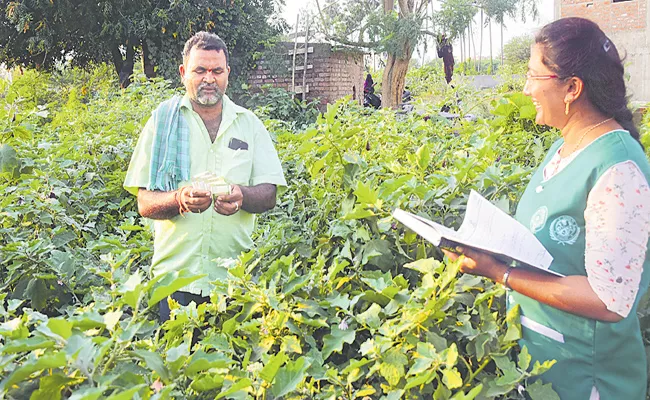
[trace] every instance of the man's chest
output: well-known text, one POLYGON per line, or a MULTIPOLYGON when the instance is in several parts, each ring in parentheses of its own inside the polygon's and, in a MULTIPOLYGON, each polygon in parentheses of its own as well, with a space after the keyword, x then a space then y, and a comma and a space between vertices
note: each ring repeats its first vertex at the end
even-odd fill
POLYGON ((220 117, 212 120, 203 120, 206 129, 210 138, 210 141, 214 143, 215 140, 218 134, 222 119, 220 117))

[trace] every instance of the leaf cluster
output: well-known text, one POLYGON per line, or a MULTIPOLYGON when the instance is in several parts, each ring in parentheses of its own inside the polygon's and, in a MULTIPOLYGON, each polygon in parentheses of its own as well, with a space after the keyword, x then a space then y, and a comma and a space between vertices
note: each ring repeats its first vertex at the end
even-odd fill
POLYGON ((90 2, 71 0, 19 0, 1 3, 0 10, 0 60, 10 66, 21 65, 51 70, 63 63, 85 67, 91 63, 112 62, 119 73, 123 63, 135 64, 132 51, 146 44, 150 53, 148 55, 160 74, 167 79, 177 78, 178 65, 182 62, 181 53, 184 42, 194 33, 205 30, 219 34, 228 45, 231 55, 233 75, 237 75, 251 65, 260 45, 286 28, 285 24, 279 17, 278 5, 282 3, 275 0, 237 0, 218 2, 206 0, 156 1, 139 1, 105 0, 90 2))

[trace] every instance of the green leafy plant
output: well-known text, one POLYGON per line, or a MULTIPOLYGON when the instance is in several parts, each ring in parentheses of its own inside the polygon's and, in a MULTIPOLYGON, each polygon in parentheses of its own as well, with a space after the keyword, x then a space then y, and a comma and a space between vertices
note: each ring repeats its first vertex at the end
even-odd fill
POLYGON ((304 128, 314 122, 319 113, 320 100, 316 99, 307 102, 299 99, 283 88, 278 88, 271 85, 264 85, 259 90, 249 93, 249 89, 248 85, 242 85, 242 91, 238 97, 244 103, 247 108, 254 109, 259 117, 265 120, 270 119, 276 120, 288 124, 288 128, 299 130, 304 128))
POLYGON ((5 149, 0 162, 19 164, 1 176, 0 272, 0 398, 129 399, 209 398, 244 399, 406 398, 411 399, 554 399, 552 389, 534 378, 553 366, 553 361, 532 364, 528 352, 515 344, 520 335, 517 307, 506 313, 503 288, 483 279, 458 273, 458 265, 444 260, 438 250, 391 219, 396 206, 454 226, 461 221, 470 189, 478 191, 507 211, 513 211, 526 180, 543 151, 554 140, 554 132, 533 129, 525 100, 513 95, 495 102, 495 115, 486 114, 474 122, 446 120, 384 110, 369 111, 344 100, 331 105, 310 124, 302 126, 265 119, 275 137, 289 186, 278 198, 278 206, 260 219, 255 240, 258 246, 235 260, 213 260, 220 277, 206 304, 182 306, 166 297, 198 278, 181 273, 153 278, 147 273, 151 258, 151 230, 137 212, 135 199, 120 188, 139 131, 157 103, 175 93, 166 82, 138 77, 126 91, 113 90, 96 76, 64 71, 62 76, 47 76, 47 87, 68 94, 28 105, 20 96, 0 98, 0 110, 15 109, 18 123, 30 133, 23 137, 7 136, 15 153, 5 149), (170 301, 171 319, 161 325, 156 312, 159 301, 170 301))

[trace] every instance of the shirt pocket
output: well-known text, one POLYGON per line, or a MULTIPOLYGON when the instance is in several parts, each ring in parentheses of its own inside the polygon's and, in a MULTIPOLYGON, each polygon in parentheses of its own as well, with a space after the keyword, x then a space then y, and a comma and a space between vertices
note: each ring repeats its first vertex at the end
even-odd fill
POLYGON ((223 168, 225 180, 229 183, 246 186, 250 185, 250 179, 252 172, 252 154, 251 150, 239 149, 235 150, 228 148, 225 151, 224 163, 223 168))
POLYGON ((558 331, 544 325, 527 317, 522 315, 520 321, 522 326, 528 329, 537 333, 553 340, 560 343, 565 343, 564 335, 558 331))

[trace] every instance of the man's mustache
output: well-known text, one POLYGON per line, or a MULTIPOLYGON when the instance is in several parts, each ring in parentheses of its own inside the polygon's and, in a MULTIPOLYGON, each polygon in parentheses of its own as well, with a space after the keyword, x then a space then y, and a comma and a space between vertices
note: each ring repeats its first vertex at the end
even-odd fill
POLYGON ((211 84, 201 84, 198 89, 198 90, 211 89, 220 92, 219 88, 217 85, 211 84))

